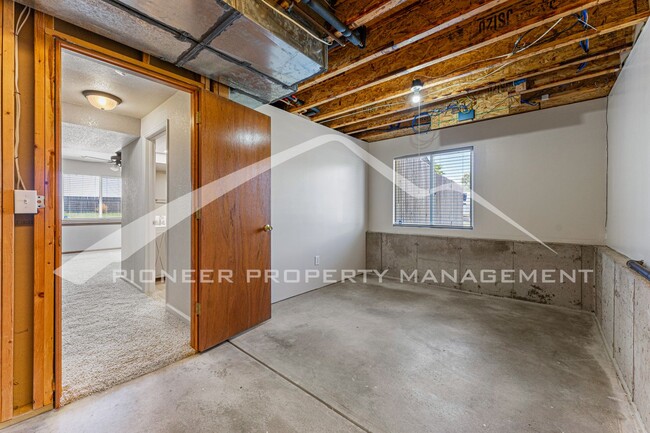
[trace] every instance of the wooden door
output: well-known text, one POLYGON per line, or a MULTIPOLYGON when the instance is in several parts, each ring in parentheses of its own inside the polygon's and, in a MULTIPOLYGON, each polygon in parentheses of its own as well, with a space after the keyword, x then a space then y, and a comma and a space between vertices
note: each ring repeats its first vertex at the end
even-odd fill
POLYGON ((197 196, 200 206, 198 250, 198 270, 215 271, 207 280, 198 278, 198 303, 195 312, 198 323, 198 351, 206 350, 270 318, 271 314, 270 283, 261 278, 250 278, 270 268, 271 233, 266 225, 270 224, 270 155, 271 149, 270 120, 267 116, 204 90, 200 96, 200 110, 198 168, 199 186, 204 190, 197 196), (228 176, 249 179, 214 200, 210 195, 223 186, 213 182, 228 176))

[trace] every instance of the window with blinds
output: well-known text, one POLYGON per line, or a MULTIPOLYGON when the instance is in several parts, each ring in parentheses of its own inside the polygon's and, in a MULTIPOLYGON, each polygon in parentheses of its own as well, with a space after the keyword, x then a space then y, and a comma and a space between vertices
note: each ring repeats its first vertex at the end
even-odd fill
POLYGON ((394 224, 398 226, 423 226, 441 228, 471 229, 473 225, 472 179, 473 175, 473 147, 442 151, 398 158, 394 160, 394 224))
POLYGON ((120 219, 122 211, 121 206, 122 185, 121 178, 74 174, 63 174, 63 216, 64 220, 77 219, 120 219))

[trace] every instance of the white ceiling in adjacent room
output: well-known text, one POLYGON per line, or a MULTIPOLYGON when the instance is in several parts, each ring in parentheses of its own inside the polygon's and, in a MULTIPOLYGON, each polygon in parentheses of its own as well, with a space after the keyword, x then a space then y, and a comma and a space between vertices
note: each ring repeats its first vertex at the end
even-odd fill
POLYGON ((62 118, 61 137, 63 158, 98 162, 108 161, 115 152, 139 138, 140 130, 140 119, 147 115, 176 93, 175 89, 106 63, 63 49, 61 57, 62 80, 61 85, 62 118), (84 89, 109 93, 121 99, 122 103, 110 111, 102 111, 90 105, 83 93, 84 89))
POLYGON ((129 71, 90 58, 70 51, 62 50, 62 71, 61 100, 63 102, 87 107, 94 110, 82 93, 85 89, 105 92, 119 97, 123 102, 110 113, 141 119, 174 94, 177 90, 164 85, 136 75, 129 71))
POLYGON ((88 160, 98 158, 108 161, 112 155, 123 147, 138 139, 138 136, 81 125, 74 124, 63 122, 61 130, 62 154, 63 158, 71 159, 88 160))

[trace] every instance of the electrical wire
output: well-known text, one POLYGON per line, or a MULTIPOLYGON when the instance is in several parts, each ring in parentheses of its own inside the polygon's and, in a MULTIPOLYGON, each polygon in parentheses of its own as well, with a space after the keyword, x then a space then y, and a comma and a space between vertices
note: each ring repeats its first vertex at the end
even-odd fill
MULTIPOLYGON (((454 73, 468 68, 477 64, 485 63, 490 61, 509 58, 522 52, 540 43, 552 41, 556 39, 563 34, 571 30, 578 24, 582 23, 587 28, 598 30, 578 14, 575 14, 576 22, 566 28, 547 38, 548 35, 563 21, 564 17, 560 18, 552 25, 539 37, 531 43, 520 46, 523 39, 535 29, 532 29, 526 32, 518 38, 514 45, 513 51, 509 53, 482 60, 476 61, 453 70, 445 74, 448 76, 454 73)), ((493 67, 497 69, 495 69, 484 75, 468 83, 456 83, 441 89, 436 89, 437 92, 442 92, 456 87, 462 85, 467 86, 486 79, 522 59, 515 59, 493 67)), ((401 105, 404 103, 393 103, 345 114, 330 120, 335 120, 393 105, 401 105)), ((412 120, 412 127, 415 131, 415 121, 422 116, 420 103, 418 106, 418 115, 412 120)), ((413 78, 421 78, 438 79, 441 77, 435 77, 418 74, 413 78)), ((438 115, 448 111, 449 105, 444 110, 438 109, 433 111, 433 114, 438 115)), ((497 107, 510 98, 510 96, 496 106, 497 107)), ((424 114, 431 116, 431 112, 425 112, 424 114)), ((465 106, 468 111, 470 109, 465 106)), ((490 112, 482 114, 488 114, 492 112, 490 112)), ((455 104, 460 107, 460 104, 455 104)))
POLYGON ((27 21, 31 12, 31 8, 25 6, 18 18, 14 35, 14 63, 15 79, 14 83, 15 105, 14 150, 14 157, 16 182, 15 187, 17 189, 26 189, 23 179, 20 172, 19 156, 20 142, 20 130, 21 108, 21 100, 19 86, 19 63, 18 50, 19 35, 23 27, 27 21))
MULTIPOLYGON (((564 18, 559 18, 555 23, 533 42, 522 47, 520 47, 521 42, 532 30, 532 29, 526 32, 516 41, 512 52, 507 54, 502 55, 470 64, 452 71, 446 75, 451 74, 461 69, 464 69, 475 64, 503 58, 508 58, 520 53, 542 42, 552 41, 564 33, 571 30, 579 22, 585 22, 578 16, 576 16, 577 22, 548 39, 544 40, 544 39, 564 18)), ((468 83, 458 83, 436 90, 440 92, 454 88, 460 85, 468 86, 484 80, 494 75, 505 68, 521 60, 522 59, 516 59, 511 61, 503 63, 502 65, 496 66, 494 70, 468 83)), ((425 77, 428 78, 436 78, 434 77, 425 77)))
POLYGON ((291 22, 300 28, 307 33, 313 38, 318 41, 328 46, 333 45, 333 42, 324 40, 320 36, 316 35, 309 29, 287 14, 280 11, 273 5, 269 4, 266 0, 262 0, 261 3, 262 3, 277 13, 285 19, 291 22))
MULTIPOLYGON (((537 39, 532 43, 521 48, 521 49, 517 50, 517 43, 515 44, 515 48, 513 51, 512 55, 518 54, 526 50, 540 42, 543 39, 565 18, 561 17, 547 30, 537 39)), ((521 42, 521 39, 517 42, 521 42)))

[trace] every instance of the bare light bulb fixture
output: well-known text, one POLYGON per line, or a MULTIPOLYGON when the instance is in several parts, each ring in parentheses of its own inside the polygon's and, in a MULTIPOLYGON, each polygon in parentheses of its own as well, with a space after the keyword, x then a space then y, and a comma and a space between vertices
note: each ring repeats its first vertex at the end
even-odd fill
POLYGON ((417 79, 413 81, 411 90, 413 93, 411 100, 413 104, 418 104, 422 101, 422 97, 421 92, 424 86, 422 81, 418 79, 417 79))
POLYGON ((116 108, 120 104, 122 103, 122 100, 116 96, 105 92, 90 90, 86 90, 81 93, 86 97, 86 98, 91 105, 96 108, 105 111, 110 111, 116 108))

